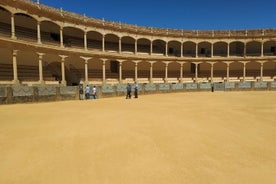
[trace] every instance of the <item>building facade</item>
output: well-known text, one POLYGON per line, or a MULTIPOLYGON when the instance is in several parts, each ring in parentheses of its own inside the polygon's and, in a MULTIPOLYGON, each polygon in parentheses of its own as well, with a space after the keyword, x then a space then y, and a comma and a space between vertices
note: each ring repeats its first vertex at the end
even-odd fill
POLYGON ((276 77, 276 29, 203 31, 165 29, 133 25, 91 18, 81 15, 57 9, 27 0, 0 0, 0 84, 16 84, 43 85, 47 84, 78 85, 81 80, 88 84, 120 84, 136 82, 141 83, 196 83, 207 82, 274 81, 276 77))

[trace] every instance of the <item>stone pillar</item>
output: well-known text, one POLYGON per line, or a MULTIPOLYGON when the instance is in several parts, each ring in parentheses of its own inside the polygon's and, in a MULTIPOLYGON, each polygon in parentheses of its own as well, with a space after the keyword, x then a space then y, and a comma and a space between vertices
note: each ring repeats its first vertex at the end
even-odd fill
POLYGON ((122 63, 125 61, 121 60, 117 60, 119 63, 119 83, 122 83, 122 63))
POLYGON ((16 39, 15 32, 15 27, 14 14, 11 14, 11 39, 16 39))
POLYGON ((231 44, 227 43, 227 57, 231 56, 230 55, 230 45, 231 44))
POLYGON ((120 54, 122 50, 121 37, 119 37, 119 52, 120 54))
POLYGON ((135 39, 135 54, 137 54, 137 39, 135 39))
POLYGON ((196 67, 195 68, 195 82, 199 81, 198 80, 198 64, 202 63, 200 62, 192 62, 194 63, 196 67))
POLYGON ((87 32, 85 30, 84 35, 84 49, 87 50, 87 32))
POLYGON ((40 25, 40 21, 38 21, 37 24, 37 43, 40 44, 41 44, 41 36, 40 25))
POLYGON ((183 57, 183 42, 181 42, 181 46, 180 57, 183 57))
POLYGON ((165 56, 168 56, 168 42, 166 42, 165 49, 165 56))
POLYGON ((211 57, 213 57, 214 49, 214 45, 215 44, 211 43, 211 57))
POLYGON ((64 46, 63 39, 63 27, 60 27, 60 45, 63 49, 64 46))
POLYGON ((243 81, 245 81, 246 73, 246 64, 250 61, 241 61, 242 64, 243 62, 243 81))
POLYGON ((44 84, 43 73, 43 66, 42 61, 44 53, 41 53, 37 52, 38 56, 39 66, 39 82, 42 84, 44 84))
POLYGON ((180 74, 179 81, 182 82, 183 82, 183 70, 184 72, 183 67, 184 63, 187 63, 185 62, 178 62, 180 65, 180 74))
POLYGON ((231 65, 232 61, 226 61, 224 62, 227 66, 227 76, 226 81, 229 82, 229 75, 230 63, 231 65))
POLYGON ((261 45, 261 57, 265 56, 264 55, 264 42, 262 40, 261 45))
POLYGON ((208 62, 211 66, 210 76, 211 78, 211 82, 213 82, 213 72, 214 64, 217 62, 208 62))
POLYGON ((88 60, 93 59, 90 57, 85 57, 81 56, 79 57, 85 61, 85 83, 88 84, 89 83, 88 78, 89 80, 88 73, 88 60))
POLYGON ((142 61, 133 61, 135 64, 135 82, 137 82, 138 76, 138 63, 142 61))
POLYGON ((197 59, 198 55, 198 43, 196 43, 196 54, 195 52, 196 56, 195 56, 197 59))
POLYGON ((153 79, 153 65, 155 62, 156 61, 152 61, 148 62, 150 63, 150 83, 152 83, 153 79))
POLYGON ((14 77, 13 82, 15 84, 19 84, 18 76, 17 67, 17 56, 18 50, 13 50, 13 54, 12 52, 13 58, 13 73, 14 77))
POLYGON ((102 42, 102 50, 104 53, 105 49, 105 35, 103 35, 102 42))
POLYGON ((101 59, 103 63, 102 67, 103 73, 103 79, 102 80, 104 85, 106 82, 106 71, 105 73, 106 67, 106 63, 107 59, 101 59))
POLYGON ((268 62, 266 61, 258 61, 256 62, 260 63, 261 67, 260 68, 260 81, 263 81, 263 66, 265 62, 268 62))
POLYGON ((168 78, 168 64, 171 62, 162 62, 165 63, 165 79, 164 79, 167 84, 168 78))
POLYGON ((247 52, 246 41, 244 44, 244 56, 245 58, 247 54, 245 53, 247 52))
POLYGON ((153 44, 151 39, 150 46, 150 55, 152 55, 153 49, 153 44))
POLYGON ((65 71, 65 58, 69 57, 65 55, 59 55, 61 58, 61 67, 62 79, 61 84, 64 86, 66 86, 65 71))

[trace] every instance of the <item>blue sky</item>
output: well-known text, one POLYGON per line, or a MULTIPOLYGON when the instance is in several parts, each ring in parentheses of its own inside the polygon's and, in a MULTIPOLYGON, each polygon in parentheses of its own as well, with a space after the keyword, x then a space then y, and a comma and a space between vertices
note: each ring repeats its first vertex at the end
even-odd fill
POLYGON ((192 30, 228 30, 234 29, 238 30, 251 29, 276 28, 276 0, 233 0, 229 1, 221 0, 136 0, 122 0, 118 1, 112 0, 40 0, 40 3, 46 5, 81 14, 91 17, 130 24, 135 24, 141 26, 148 26, 153 27, 192 30))

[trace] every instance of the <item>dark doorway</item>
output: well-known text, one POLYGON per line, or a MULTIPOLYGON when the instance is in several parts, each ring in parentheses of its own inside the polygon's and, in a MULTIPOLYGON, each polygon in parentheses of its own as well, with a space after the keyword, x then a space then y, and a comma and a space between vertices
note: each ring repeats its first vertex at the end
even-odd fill
POLYGON ((119 67, 118 66, 118 62, 116 61, 110 61, 110 71, 113 73, 118 73, 119 67))

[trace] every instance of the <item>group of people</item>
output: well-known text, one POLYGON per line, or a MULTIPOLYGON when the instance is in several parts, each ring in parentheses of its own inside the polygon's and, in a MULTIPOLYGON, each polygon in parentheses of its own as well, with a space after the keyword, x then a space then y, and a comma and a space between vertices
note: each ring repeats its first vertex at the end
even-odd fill
MULTIPOLYGON (((85 98, 86 100, 90 99, 90 90, 91 90, 89 85, 86 85, 85 90, 85 98)), ((93 86, 92 89, 92 95, 93 99, 97 99, 97 90, 96 86, 93 86)), ((83 100, 83 91, 84 93, 83 89, 83 86, 81 85, 80 84, 79 91, 80 100, 83 100)))
MULTIPOLYGON (((85 90, 83 90, 83 83, 80 83, 79 90, 79 96, 80 100, 83 100, 84 98, 84 94, 86 100, 90 99, 90 90, 91 90, 89 85, 86 85, 85 90), (85 91, 85 95, 84 93, 85 91)), ((131 97, 132 87, 130 83, 128 83, 126 89, 127 90, 126 99, 131 99, 131 97)), ((96 86, 93 86, 92 89, 92 95, 93 99, 97 99, 97 90, 96 86)), ((136 82, 134 85, 134 98, 138 98, 138 85, 136 82)))
MULTIPOLYGON (((128 83, 126 88, 127 90, 127 92, 126 99, 131 99, 131 94, 132 88, 131 84, 128 83)), ((138 85, 136 82, 134 85, 134 98, 138 98, 138 85)))

